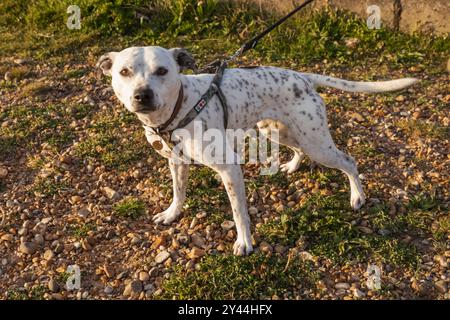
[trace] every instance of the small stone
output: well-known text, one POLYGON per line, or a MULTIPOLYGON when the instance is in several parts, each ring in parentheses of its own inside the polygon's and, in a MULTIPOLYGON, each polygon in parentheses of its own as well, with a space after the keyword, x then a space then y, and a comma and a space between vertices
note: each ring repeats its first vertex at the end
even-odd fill
POLYGON ((258 213, 258 209, 256 207, 252 206, 248 208, 248 211, 250 215, 256 215, 258 213))
POLYGON ((139 280, 143 282, 145 282, 149 280, 150 278, 149 274, 147 272, 143 271, 142 270, 139 274, 139 280))
POLYGON ((92 247, 91 244, 86 240, 88 239, 84 239, 81 241, 81 245, 84 250, 89 251, 93 248, 92 247))
POLYGON ((8 170, 6 168, 0 167, 0 179, 2 179, 6 178, 8 174, 8 170))
POLYGON ((12 81, 12 73, 8 71, 4 74, 4 80, 7 81, 12 81))
POLYGON ((335 284, 335 288, 338 290, 346 290, 350 289, 350 285, 351 284, 347 283, 340 282, 335 284))
POLYGON ((104 265, 103 269, 107 277, 111 278, 114 277, 115 273, 115 272, 114 268, 110 265, 104 265))
POLYGON ((314 258, 309 252, 305 251, 301 251, 299 254, 301 260, 306 261, 314 261, 314 258))
POLYGON ((170 257, 170 256, 169 252, 168 252, 164 250, 165 251, 161 251, 155 258, 155 262, 158 264, 160 264, 162 263, 170 257))
POLYGON ((132 280, 125 288, 123 294, 125 296, 136 295, 142 292, 143 288, 142 284, 140 280, 132 280))
POLYGON ((226 250, 226 246, 222 243, 220 243, 216 248, 218 251, 223 252, 226 250))
POLYGON ((194 217, 192 220, 191 225, 190 223, 189 229, 193 229, 197 224, 198 221, 197 217, 194 217))
POLYGON ((62 163, 70 165, 71 163, 72 165, 72 160, 73 160, 70 156, 66 155, 61 155, 59 159, 62 163))
POLYGON ((276 253, 281 254, 282 254, 286 251, 286 247, 285 247, 281 245, 276 245, 274 249, 276 253))
POLYGON ((361 114, 356 112, 352 112, 350 115, 351 118, 358 122, 364 122, 365 119, 364 118, 361 114))
POLYGON ((149 272, 148 272, 150 277, 156 277, 158 275, 159 271, 157 267, 152 267, 154 268, 151 268, 149 272))
POLYGON ((107 197, 112 200, 115 200, 119 198, 119 194, 116 191, 109 187, 104 187, 103 190, 107 197))
POLYGON ((193 247, 189 253, 188 256, 189 259, 196 259, 201 257, 205 255, 205 251, 204 250, 197 247, 193 247))
POLYGON ((134 170, 132 174, 132 176, 136 179, 138 179, 142 177, 142 173, 141 170, 137 169, 138 170, 134 170))
POLYGON ((439 265, 443 268, 447 268, 448 266, 447 258, 441 255, 436 255, 434 258, 435 261, 439 263, 439 265))
POLYGON ((438 291, 443 294, 445 294, 446 293, 448 288, 447 289, 447 285, 445 281, 444 280, 440 280, 436 282, 435 281, 435 286, 438 291))
POLYGON ((84 218, 88 217, 88 216, 91 212, 85 207, 81 208, 78 212, 78 215, 84 218))
POLYGON ((71 203, 74 204, 78 203, 82 200, 80 196, 76 195, 75 195, 71 197, 71 203))
POLYGON ((54 278, 51 278, 48 283, 48 287, 50 291, 54 293, 58 291, 58 285, 55 280, 54 278))
POLYGON ((29 242, 24 242, 20 244, 19 249, 20 252, 26 254, 33 254, 35 253, 37 249, 37 245, 33 243, 29 242))
POLYGON ((2 234, 1 240, 3 241, 12 242, 14 238, 15 237, 11 234, 4 234, 3 236, 2 234))
POLYGON ((157 249, 161 246, 165 244, 166 240, 166 236, 162 235, 158 236, 157 236, 155 240, 152 244, 152 248, 157 249))
POLYGON ((233 228, 235 224, 234 221, 229 220, 225 220, 222 224, 221 222, 221 227, 225 230, 227 231, 233 228))
POLYGON ((395 99, 397 102, 403 102, 405 99, 406 98, 402 95, 397 96, 395 99))
POLYGON ((51 250, 49 249, 45 251, 44 254, 44 259, 48 261, 52 259, 53 257, 54 259, 54 252, 51 250))
POLYGON ((114 290, 114 288, 110 286, 106 286, 104 290, 104 293, 108 295, 112 294, 114 290))
POLYGON ((259 247, 262 252, 271 253, 273 252, 273 250, 272 246, 268 243, 264 241, 260 243, 259 247))
POLYGON ((372 234, 373 232, 373 230, 367 227, 363 226, 357 226, 357 229, 366 234, 372 234))
POLYGON ((355 288, 351 291, 353 292, 353 296, 356 298, 360 299, 365 297, 366 296, 365 293, 360 290, 356 288, 355 288))

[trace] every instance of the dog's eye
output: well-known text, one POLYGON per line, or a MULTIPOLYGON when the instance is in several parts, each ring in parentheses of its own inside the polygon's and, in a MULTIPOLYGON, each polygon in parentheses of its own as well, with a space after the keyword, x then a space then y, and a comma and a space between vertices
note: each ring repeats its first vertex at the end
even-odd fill
POLYGON ((156 75, 161 76, 165 75, 169 72, 168 71, 167 69, 163 67, 159 67, 156 71, 156 75))
POLYGON ((129 69, 127 68, 123 68, 120 72, 120 73, 122 76, 127 77, 131 75, 131 73, 129 69))

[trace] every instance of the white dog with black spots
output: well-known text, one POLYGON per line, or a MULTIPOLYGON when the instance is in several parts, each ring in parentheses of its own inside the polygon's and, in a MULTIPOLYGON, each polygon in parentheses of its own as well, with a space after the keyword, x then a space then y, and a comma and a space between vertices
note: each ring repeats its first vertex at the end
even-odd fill
MULTIPOLYGON (((379 82, 354 82, 316 74, 302 73, 275 67, 257 67, 255 68, 236 68, 226 69, 222 81, 221 88, 228 101, 228 129, 250 129, 257 126, 262 134, 267 135, 271 129, 279 129, 279 142, 293 150, 294 156, 290 162, 281 165, 281 170, 291 173, 297 170, 304 156, 327 167, 339 169, 346 174, 350 182, 351 193, 350 202, 352 208, 357 211, 365 202, 365 195, 359 178, 355 160, 350 156, 337 149, 329 132, 325 104, 315 88, 319 86, 329 86, 346 91, 372 93, 398 90, 408 87, 418 80, 410 78, 379 82)), ((98 64, 103 73, 112 77, 112 84, 115 94, 128 110, 136 114, 145 126, 157 127, 166 122, 171 116, 178 98, 181 86, 183 86, 184 96, 180 110, 169 126, 169 130, 177 127, 178 122, 188 113, 210 86, 213 78, 212 74, 185 75, 181 72, 196 65, 194 59, 186 50, 178 48, 168 50, 160 47, 130 47, 120 52, 110 52, 100 58, 98 64)), ((237 239, 234 245, 234 254, 243 255, 251 253, 253 249, 243 176, 240 164, 217 164, 209 162, 203 163, 219 173, 228 194, 237 231, 237 239)), ((189 164, 176 162, 169 153, 160 151, 162 155, 168 158, 173 181, 173 199, 169 208, 153 217, 156 223, 169 224, 180 215, 186 192, 189 164)), ((196 121, 200 121, 208 128, 216 128, 225 132, 222 107, 218 98, 214 96, 202 112, 197 115, 196 121)), ((192 159, 201 162, 196 153, 192 152, 185 155, 192 159)), ((155 136, 147 131, 147 137, 150 142, 154 142, 155 136)), ((195 130, 192 122, 183 128, 189 131, 195 130)), ((190 141, 182 140, 182 143, 201 143, 201 141, 190 141)))

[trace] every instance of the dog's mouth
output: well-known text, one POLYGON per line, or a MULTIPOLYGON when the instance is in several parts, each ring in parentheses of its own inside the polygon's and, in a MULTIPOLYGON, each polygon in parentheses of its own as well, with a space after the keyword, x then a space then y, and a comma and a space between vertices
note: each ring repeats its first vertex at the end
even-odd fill
POLYGON ((147 114, 155 111, 158 110, 158 107, 156 106, 136 105, 133 105, 133 112, 136 113, 142 113, 147 114))

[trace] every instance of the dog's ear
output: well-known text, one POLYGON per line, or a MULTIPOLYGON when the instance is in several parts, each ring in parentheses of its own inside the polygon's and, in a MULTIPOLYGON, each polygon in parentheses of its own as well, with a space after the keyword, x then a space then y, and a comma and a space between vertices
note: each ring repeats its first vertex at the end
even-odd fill
POLYGON ((114 61, 115 58, 117 54, 117 52, 110 52, 101 56, 98 60, 96 67, 101 69, 104 75, 112 76, 111 75, 111 71, 114 61))
POLYGON ((189 69, 195 72, 197 72, 197 68, 194 57, 185 49, 183 48, 174 48, 169 50, 172 54, 175 60, 179 66, 180 68, 180 72, 185 71, 183 70, 189 69))

